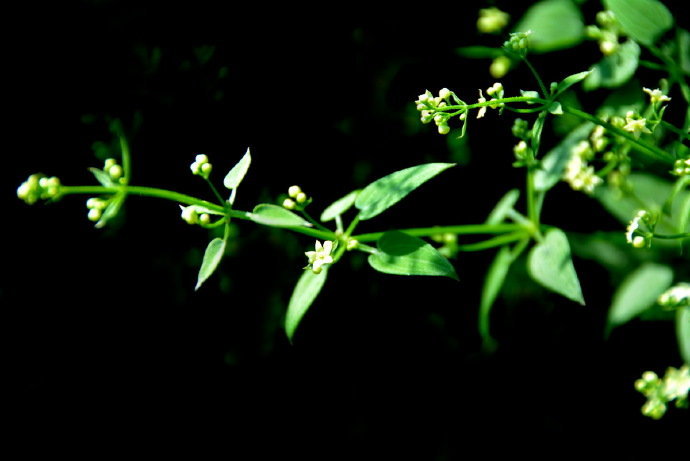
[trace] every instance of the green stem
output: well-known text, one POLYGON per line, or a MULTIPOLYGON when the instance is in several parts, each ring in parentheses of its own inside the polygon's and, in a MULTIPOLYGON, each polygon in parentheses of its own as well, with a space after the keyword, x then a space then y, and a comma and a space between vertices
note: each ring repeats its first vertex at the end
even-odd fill
POLYGON ((227 203, 223 198, 217 189, 211 181, 206 177, 204 178, 219 202, 225 209, 226 205, 225 204, 227 203))
POLYGON ((658 234, 654 233, 653 236, 654 238, 663 239, 685 239, 690 238, 690 233, 668 234, 658 234))
POLYGON ((127 183, 131 183, 131 158, 129 146, 126 138, 123 132, 118 128, 120 144, 124 177, 127 183))
POLYGON ((487 249, 505 245, 512 242, 524 239, 526 238, 526 232, 524 231, 515 232, 488 239, 477 243, 458 245, 458 250, 468 252, 475 251, 479 251, 487 249))
POLYGON ((526 57, 522 57, 523 60, 535 78, 541 90, 544 97, 546 97, 549 93, 539 74, 526 57))
MULTIPOLYGON (((400 231, 412 236, 422 237, 426 237, 438 234, 450 233, 458 235, 475 234, 499 234, 524 229, 523 226, 515 224, 477 224, 473 225, 439 226, 421 228, 400 229, 400 231)), ((385 232, 379 232, 356 235, 351 238, 361 242, 366 242, 377 241, 385 232)))
POLYGON ((329 229, 317 221, 304 209, 300 210, 300 211, 304 218, 317 228, 323 231, 330 232, 331 232, 330 229, 329 229))

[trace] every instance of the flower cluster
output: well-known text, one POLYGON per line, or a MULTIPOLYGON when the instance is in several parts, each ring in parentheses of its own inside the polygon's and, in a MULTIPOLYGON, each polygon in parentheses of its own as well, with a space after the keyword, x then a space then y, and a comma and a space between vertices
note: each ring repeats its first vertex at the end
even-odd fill
MULTIPOLYGON (((494 101, 498 98, 503 98, 504 94, 504 90, 503 86, 500 82, 496 82, 490 87, 486 91, 487 95, 493 98, 488 102, 494 101)), ((493 104, 489 104, 488 106, 483 106, 479 109, 477 117, 478 119, 484 117, 488 107, 494 109, 505 106, 503 103, 497 103, 493 104)), ((480 88, 479 92, 480 96, 477 103, 486 103, 487 101, 484 97, 480 88)))
POLYGON ((209 161, 208 156, 204 154, 200 154, 195 157, 195 161, 189 166, 191 170, 194 175, 198 175, 204 178, 204 179, 208 179, 210 174, 212 170, 212 165, 209 161))
POLYGON ((648 239, 646 235, 634 235, 639 232, 640 226, 642 222, 649 224, 648 218, 650 214, 645 210, 639 210, 627 226, 625 235, 627 243, 636 248, 642 248, 648 243, 648 239))
POLYGON ((17 188, 17 197, 30 205, 33 204, 40 199, 45 200, 57 198, 59 196, 61 187, 60 180, 56 177, 49 177, 39 174, 33 174, 17 188))
POLYGON ((667 309, 674 309, 684 307, 690 307, 690 284, 686 283, 679 283, 661 294, 657 300, 658 304, 667 309))
POLYGON ((108 201, 95 197, 91 197, 86 202, 86 206, 89 211, 87 216, 90 221, 96 222, 100 220, 104 211, 108 205, 108 201))
POLYGON ((282 206, 287 209, 291 210, 296 209, 304 209, 312 200, 303 192, 299 186, 294 185, 288 188, 288 194, 289 198, 287 198, 283 201, 282 206))
POLYGON ((319 274, 325 265, 333 263, 333 257, 330 255, 334 247, 334 242, 330 241, 326 241, 322 244, 317 240, 315 244, 315 251, 309 251, 305 252, 309 263, 309 267, 314 274, 319 274))
POLYGON ((180 205, 181 212, 181 216, 184 221, 191 225, 199 224, 203 226, 210 224, 210 216, 205 208, 194 205, 184 207, 180 205))
POLYGON ((529 47, 529 37, 532 33, 531 29, 526 31, 522 32, 511 33, 508 40, 504 42, 503 47, 510 52, 511 52, 523 57, 527 54, 527 51, 529 47))
POLYGON ((477 28, 480 33, 487 33, 496 34, 501 32, 509 22, 510 16, 509 14, 495 7, 483 9, 479 9, 479 17, 477 21, 477 28))
POLYGON ((662 380, 657 374, 651 371, 644 372, 640 379, 635 381, 635 388, 647 398, 647 402, 643 405, 641 410, 644 415, 656 419, 660 419, 666 412, 668 403, 674 400, 676 407, 686 407, 688 403, 688 394, 690 390, 690 369, 687 364, 678 369, 669 366, 662 380))
POLYGON ((123 177, 124 172, 122 167, 118 164, 116 160, 112 158, 105 159, 103 170, 112 180, 117 181, 124 182, 123 177))
POLYGON ((437 126, 439 134, 446 134, 451 130, 447 123, 451 116, 441 110, 448 105, 452 93, 448 88, 444 88, 439 91, 439 95, 436 97, 428 90, 421 94, 415 102, 417 110, 420 111, 422 123, 427 124, 433 120, 437 126))
POLYGON ((606 10, 597 13, 596 18, 598 25, 591 25, 587 27, 586 32, 587 36, 592 39, 597 40, 601 52, 606 56, 613 54, 620 48, 619 39, 620 27, 612 11, 606 10))
POLYGON ((593 167, 587 163, 594 157, 594 151, 588 140, 582 140, 572 148, 570 158, 564 171, 563 179, 575 190, 582 190, 588 194, 592 194, 596 186, 604 182, 595 172, 593 167))
POLYGON ((674 162, 674 166, 671 172, 673 175, 680 176, 685 176, 690 175, 690 157, 685 159, 679 159, 674 162))

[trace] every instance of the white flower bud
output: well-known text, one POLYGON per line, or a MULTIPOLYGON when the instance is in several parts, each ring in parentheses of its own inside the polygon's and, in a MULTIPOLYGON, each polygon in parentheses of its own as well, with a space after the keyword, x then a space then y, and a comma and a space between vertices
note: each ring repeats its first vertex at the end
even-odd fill
POLYGON ((100 209, 94 208, 90 209, 87 216, 90 221, 94 222, 100 220, 100 219, 102 215, 102 211, 100 209))
POLYGON ((288 195, 292 198, 296 198, 298 194, 302 192, 301 188, 299 186, 295 185, 292 186, 288 188, 288 195))
POLYGON ((307 195, 303 192, 301 192, 297 194, 295 198, 296 202, 301 204, 306 202, 307 200, 307 195))
POLYGON ((206 213, 204 213, 199 216, 199 223, 203 225, 208 225, 210 222, 210 216, 206 213))
POLYGON ((208 163, 209 161, 208 157, 204 154, 199 154, 195 156, 195 161, 200 164, 208 163))
POLYGON ((107 173, 114 179, 118 179, 122 177, 123 173, 123 170, 121 166, 117 164, 114 164, 107 169, 107 173))
POLYGON ((439 91, 439 97, 445 100, 446 100, 450 97, 451 93, 449 89, 448 88, 444 88, 439 91))
POLYGON ((285 208, 289 210, 293 210, 296 206, 295 202, 292 199, 288 198, 287 198, 283 201, 282 206, 285 208))

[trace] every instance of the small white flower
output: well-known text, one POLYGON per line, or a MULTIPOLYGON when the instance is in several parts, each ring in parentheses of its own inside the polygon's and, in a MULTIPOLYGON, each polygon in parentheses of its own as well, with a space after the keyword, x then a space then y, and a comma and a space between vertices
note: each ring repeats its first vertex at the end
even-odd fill
POLYGON ((650 98, 650 102, 654 105, 664 102, 668 102, 672 99, 666 95, 659 89, 655 89, 643 88, 643 91, 648 94, 649 94, 650 98))
POLYGON ((446 100, 450 97, 451 93, 449 89, 448 88, 444 88, 439 91, 439 97, 444 100, 446 100))
POLYGON ((637 137, 642 133, 652 133, 646 126, 646 118, 639 117, 632 111, 627 111, 625 122, 627 123, 623 127, 624 130, 633 133, 637 137))
MULTIPOLYGON (((480 108, 478 112, 477 119, 484 117, 485 114, 487 110, 487 106, 484 106, 480 108)), ((484 97, 481 88, 479 91, 480 96, 478 99, 478 103, 485 103, 486 101, 485 97, 484 97)))
POLYGON ((317 240, 315 244, 315 251, 311 251, 305 252, 309 262, 309 264, 313 273, 318 274, 322 271, 324 265, 333 263, 333 259, 331 255, 333 248, 333 241, 326 241, 322 244, 317 240))
POLYGON ((641 210, 636 213, 635 217, 631 220, 627 227, 625 235, 628 243, 637 248, 641 246, 639 237, 643 238, 642 239, 642 244, 644 244, 644 237, 640 236, 633 237, 635 232, 639 229, 641 220, 647 215, 647 211, 641 210))

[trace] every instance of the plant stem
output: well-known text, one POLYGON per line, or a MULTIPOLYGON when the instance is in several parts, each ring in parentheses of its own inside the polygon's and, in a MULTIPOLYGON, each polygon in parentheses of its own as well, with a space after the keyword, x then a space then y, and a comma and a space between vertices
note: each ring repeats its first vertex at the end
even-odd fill
POLYGON ((468 252, 473 251, 479 251, 500 246, 516 241, 525 239, 528 234, 524 231, 514 232, 492 238, 477 243, 458 245, 458 250, 468 252))
MULTIPOLYGON (((516 224, 477 224, 473 225, 439 226, 421 228, 400 229, 400 231, 412 236, 422 237, 426 237, 438 234, 450 233, 458 235, 475 234, 499 234, 524 229, 523 226, 516 224)), ((376 241, 385 233, 381 232, 356 235, 351 238, 363 242, 376 241)))

